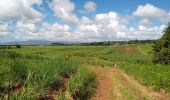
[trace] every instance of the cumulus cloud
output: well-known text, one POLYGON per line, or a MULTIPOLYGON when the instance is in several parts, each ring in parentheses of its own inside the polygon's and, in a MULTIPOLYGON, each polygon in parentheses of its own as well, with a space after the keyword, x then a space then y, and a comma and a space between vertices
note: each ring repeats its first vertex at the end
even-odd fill
MULTIPOLYGON (((168 20, 168 16, 160 12, 167 12, 159 8, 154 7, 153 5, 147 4, 143 6, 139 6, 133 15, 142 17, 142 19, 137 22, 139 26, 129 26, 129 22, 134 18, 129 15, 125 16, 119 14, 119 13, 111 11, 110 12, 97 14, 93 17, 83 16, 79 19, 74 12, 75 10, 75 4, 69 0, 54 0, 49 3, 50 8, 54 11, 54 15, 63 20, 65 23, 54 22, 53 25, 47 22, 41 21, 41 23, 34 23, 38 19, 42 19, 42 14, 33 8, 32 9, 32 5, 37 4, 41 4, 43 0, 2 0, 2 3, 0 3, 0 21, 4 22, 4 20, 13 20, 18 19, 13 28, 7 23, 0 23, 0 38, 6 38, 6 40, 12 39, 17 40, 31 40, 38 39, 58 41, 76 41, 81 42, 104 41, 124 40, 139 39, 156 39, 162 37, 162 31, 166 25, 153 26, 151 18, 159 20, 162 22, 168 20), (154 16, 150 13, 161 13, 163 15, 154 14, 154 16), (73 23, 75 24, 68 24, 73 23), (4 4, 9 4, 7 5, 4 4)), ((93 6, 84 8, 93 11, 94 11, 96 7, 93 6)))
MULTIPOLYGON (((34 22, 40 21, 42 19, 43 15, 32 7, 30 6, 34 4, 34 3, 38 3, 36 2, 30 2, 27 0, 1 0, 0 7, 0 20, 3 21, 9 21, 19 19, 23 19, 30 20, 34 22)), ((37 0, 33 0, 35 1, 37 0)))
MULTIPOLYGON (((147 23, 147 19, 142 20, 138 27, 127 27, 122 20, 122 16, 121 16, 115 12, 110 12, 108 13, 98 14, 92 19, 87 18, 89 17, 82 17, 80 22, 75 29, 73 31, 72 27, 66 24, 61 24, 57 23, 51 24, 44 22, 41 27, 37 28, 36 24, 32 23, 27 23, 20 21, 17 24, 17 28, 15 32, 15 36, 13 36, 17 39, 32 39, 41 39, 57 41, 74 41, 83 42, 102 41, 124 40, 139 39, 156 39, 161 37, 162 35, 162 31, 165 26, 166 25, 156 26, 150 26, 146 27, 147 23)), ((0 28, 1 30, 3 29, 7 29, 6 26, 4 28, 0 28)))
MULTIPOLYGON (((115 12, 108 12, 110 13, 97 14, 93 20, 92 20, 85 18, 84 19, 84 23, 81 23, 78 27, 75 33, 77 33, 78 39, 80 39, 82 41, 103 41, 112 40, 110 41, 117 40, 123 40, 140 39, 157 39, 161 37, 162 35, 162 31, 165 26, 165 25, 157 26, 153 26, 149 25, 151 24, 149 20, 148 19, 144 19, 139 22, 139 26, 137 28, 135 27, 127 27, 126 24, 132 19, 128 17, 126 21, 122 21, 123 17, 115 12)), ((126 19, 126 16, 125 17, 126 19)))
POLYGON ((96 11, 96 7, 97 7, 96 3, 91 1, 89 1, 85 3, 84 6, 84 10, 81 10, 80 13, 90 13, 96 11))
POLYGON ((139 21, 139 26, 146 27, 150 27, 152 23, 147 19, 143 19, 139 21))
POLYGON ((81 18, 80 24, 88 24, 92 22, 88 17, 84 16, 81 18))
POLYGON ((32 39, 30 40, 34 39, 38 39, 53 40, 62 40, 69 39, 70 33, 71 33, 71 29, 70 26, 66 25, 67 24, 62 25, 57 23, 51 24, 49 24, 45 22, 41 25, 43 26, 38 29, 36 25, 37 24, 28 23, 18 22, 17 25, 17 29, 15 33, 15 36, 18 36, 15 38, 25 39, 27 40, 32 39))
POLYGON ((38 4, 38 5, 42 4, 43 1, 41 0, 25 0, 25 2, 26 2, 30 5, 34 4, 38 4))
POLYGON ((5 24, 1 23, 0 26, 0 36, 3 36, 8 35, 12 32, 12 28, 7 24, 5 24))
POLYGON ((147 18, 154 19, 158 20, 162 22, 165 22, 166 23, 170 21, 170 13, 160 8, 156 7, 155 6, 150 4, 145 4, 147 5, 142 5, 138 6, 137 10, 133 13, 135 14, 133 15, 142 17, 147 18))
POLYGON ((55 41, 55 40, 59 41, 63 41, 65 40, 70 41, 68 40, 69 38, 71 33, 71 29, 70 26, 66 25, 67 24, 62 25, 57 23, 51 24, 49 24, 45 22, 39 30, 40 31, 36 33, 36 36, 32 37, 36 39, 41 39, 55 41))
POLYGON ((81 23, 83 24, 79 25, 76 31, 76 33, 79 33, 81 39, 87 40, 90 41, 100 41, 109 40, 113 40, 119 37, 121 37, 119 33, 118 35, 118 30, 120 30, 122 26, 120 25, 122 25, 121 20, 117 13, 115 12, 108 12, 110 13, 97 14, 93 20, 88 24, 87 23, 85 24, 81 23))
POLYGON ((79 20, 75 14, 73 12, 75 9, 75 4, 69 0, 53 0, 52 3, 49 4, 50 8, 54 11, 54 15, 60 18, 65 21, 69 22, 74 23, 74 24, 79 22, 79 20))
POLYGON ((25 23, 22 21, 18 21, 16 25, 18 30, 20 30, 20 32, 30 32, 34 33, 37 32, 38 29, 37 28, 35 24, 31 23, 25 23))
POLYGON ((43 23, 43 29, 48 32, 48 30, 51 31, 55 32, 53 33, 58 32, 69 32, 71 30, 70 26, 66 25, 67 24, 61 25, 57 23, 52 24, 52 25, 47 23, 43 23))

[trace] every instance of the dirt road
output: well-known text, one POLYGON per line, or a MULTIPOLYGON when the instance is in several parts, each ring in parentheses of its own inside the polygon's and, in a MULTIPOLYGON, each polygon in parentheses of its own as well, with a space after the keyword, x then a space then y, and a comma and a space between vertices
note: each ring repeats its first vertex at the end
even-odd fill
POLYGON ((170 96, 168 96, 163 92, 156 92, 152 90, 152 89, 142 85, 137 81, 127 75, 121 70, 117 68, 105 67, 105 68, 94 66, 93 65, 92 70, 94 70, 97 74, 97 78, 98 84, 97 91, 96 95, 91 99, 94 100, 170 100, 170 96))

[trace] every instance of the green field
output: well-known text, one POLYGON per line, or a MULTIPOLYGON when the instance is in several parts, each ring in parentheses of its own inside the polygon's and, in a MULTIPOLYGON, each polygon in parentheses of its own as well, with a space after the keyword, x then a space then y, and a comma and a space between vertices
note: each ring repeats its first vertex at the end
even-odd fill
POLYGON ((116 63, 116 66, 124 71, 142 84, 151 87, 156 90, 163 89, 169 93, 170 89, 170 65, 152 64, 152 44, 139 45, 134 45, 123 45, 101 46, 23 46, 20 48, 4 49, 0 50, 0 98, 4 98, 21 100, 25 100, 47 98, 51 98, 55 96, 54 98, 64 100, 69 98, 64 95, 69 92, 70 96, 76 99, 82 99, 83 98, 87 100, 95 94, 95 90, 97 85, 95 78, 96 76, 94 72, 92 72, 88 66, 91 65, 105 67, 113 67, 116 63))

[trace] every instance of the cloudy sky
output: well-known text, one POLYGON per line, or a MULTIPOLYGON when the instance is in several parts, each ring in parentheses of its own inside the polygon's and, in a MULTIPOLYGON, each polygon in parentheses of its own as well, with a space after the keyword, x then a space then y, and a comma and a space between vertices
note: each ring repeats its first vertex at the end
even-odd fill
POLYGON ((91 41, 109 41, 120 40, 143 39, 159 39, 162 35, 162 31, 170 20, 170 0, 1 0, 0 5, 0 43, 13 41, 36 40, 64 41, 90 42, 91 41))

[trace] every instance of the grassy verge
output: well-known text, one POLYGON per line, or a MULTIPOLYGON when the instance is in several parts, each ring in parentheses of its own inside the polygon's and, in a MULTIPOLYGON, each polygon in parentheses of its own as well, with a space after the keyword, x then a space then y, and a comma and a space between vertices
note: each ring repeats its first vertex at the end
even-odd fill
POLYGON ((157 65, 145 64, 123 64, 119 65, 121 69, 125 70, 125 72, 129 74, 130 75, 131 75, 141 82, 142 84, 150 86, 157 90, 164 89, 167 91, 170 91, 170 66, 157 65))

